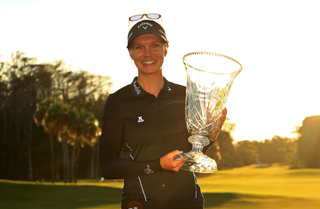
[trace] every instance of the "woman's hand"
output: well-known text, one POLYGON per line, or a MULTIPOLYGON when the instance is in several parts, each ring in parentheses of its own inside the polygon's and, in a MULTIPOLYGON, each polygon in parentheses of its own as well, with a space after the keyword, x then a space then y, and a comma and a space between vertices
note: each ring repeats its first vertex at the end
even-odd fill
POLYGON ((166 170, 171 171, 178 172, 181 167, 182 167, 185 162, 184 160, 175 160, 175 156, 184 152, 177 150, 176 150, 167 154, 160 158, 160 163, 163 169, 166 170))
POLYGON ((218 126, 215 127, 215 131, 214 132, 209 138, 210 141, 215 142, 221 130, 223 124, 226 119, 227 111, 227 110, 225 107, 222 111, 220 116, 218 120, 218 126))

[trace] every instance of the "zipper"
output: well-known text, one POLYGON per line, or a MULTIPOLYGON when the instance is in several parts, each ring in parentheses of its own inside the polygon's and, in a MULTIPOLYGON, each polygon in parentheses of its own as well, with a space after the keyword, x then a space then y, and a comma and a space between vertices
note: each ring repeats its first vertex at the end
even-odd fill
POLYGON ((129 155, 132 160, 134 160, 134 157, 132 155, 132 149, 126 142, 126 146, 131 152, 129 155))
MULTIPOLYGON (((144 197, 145 202, 147 202, 147 197, 146 197, 144 189, 142 183, 140 176, 138 176, 139 183, 142 191, 142 193, 144 197)), ((126 147, 132 152, 132 148, 126 143, 126 147)), ((129 156, 130 156, 133 161, 134 159, 134 158, 131 154, 130 152, 129 156)))
POLYGON ((147 202, 147 197, 146 197, 144 189, 141 181, 140 176, 138 176, 138 178, 140 185, 144 198, 145 202, 147 202))

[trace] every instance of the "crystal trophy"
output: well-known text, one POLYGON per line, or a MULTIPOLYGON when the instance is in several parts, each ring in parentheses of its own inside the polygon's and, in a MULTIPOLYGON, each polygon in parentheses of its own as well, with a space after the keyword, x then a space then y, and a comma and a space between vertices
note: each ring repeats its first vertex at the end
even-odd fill
POLYGON ((187 139, 192 145, 192 150, 186 153, 182 153, 176 156, 175 160, 185 160, 185 164, 180 169, 192 172, 203 173, 212 173, 217 171, 217 165, 215 161, 201 152, 205 146, 209 145, 210 141, 208 137, 214 133, 215 127, 219 125, 218 120, 226 104, 232 84, 237 75, 242 71, 242 65, 237 61, 227 56, 220 54, 208 52, 194 52, 186 54, 183 58, 183 61, 186 69, 187 79, 187 84, 185 104, 185 116, 187 128, 191 136, 187 139))

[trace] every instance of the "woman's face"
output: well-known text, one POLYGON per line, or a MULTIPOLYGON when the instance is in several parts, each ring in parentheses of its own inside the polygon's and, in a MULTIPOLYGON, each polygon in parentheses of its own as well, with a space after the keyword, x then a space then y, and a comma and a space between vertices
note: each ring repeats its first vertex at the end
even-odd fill
POLYGON ((157 73, 162 70, 162 65, 164 61, 164 57, 166 56, 167 52, 167 46, 162 39, 158 36, 154 34, 144 34, 139 36, 132 41, 130 50, 129 50, 131 58, 135 61, 134 62, 138 69, 139 73, 139 75, 144 74, 152 74, 157 73))

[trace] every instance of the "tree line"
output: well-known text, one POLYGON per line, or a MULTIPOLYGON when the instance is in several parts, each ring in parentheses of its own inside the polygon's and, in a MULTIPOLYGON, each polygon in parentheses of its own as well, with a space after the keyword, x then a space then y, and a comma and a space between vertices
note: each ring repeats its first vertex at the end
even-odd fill
POLYGON ((30 58, 20 51, 12 54, 10 62, 0 62, 0 162, 0 178, 7 179, 25 179, 29 180, 44 179, 74 181, 78 178, 99 178, 99 160, 98 156, 100 127, 104 104, 112 86, 111 78, 107 76, 95 75, 85 71, 71 71, 62 60, 56 60, 50 63, 37 64, 36 58, 30 58))
POLYGON ((309 116, 304 119, 301 127, 295 127, 295 132, 298 137, 294 139, 275 135, 272 139, 266 139, 263 141, 253 141, 245 140, 234 143, 231 134, 236 124, 232 123, 227 120, 224 125, 223 129, 219 135, 216 143, 208 149, 206 154, 216 160, 219 169, 227 169, 254 164, 265 164, 282 163, 289 166, 291 168, 320 168, 320 116, 316 115, 312 116, 309 116))
MULTIPOLYGON (((37 64, 36 58, 30 58, 20 51, 12 54, 10 62, 0 62, 0 179, 32 180, 45 180, 75 182, 79 179, 100 178, 101 174, 99 166, 99 136, 101 131, 103 108, 112 86, 111 78, 107 76, 95 75, 85 71, 71 71, 61 59, 50 63, 37 64)), ((301 127, 297 127, 295 131, 298 135, 297 139, 275 136, 271 139, 267 139, 261 142, 247 140, 234 143, 232 136, 235 124, 227 120, 217 142, 213 144, 206 154, 216 160, 219 169, 226 169, 258 163, 268 164, 277 163, 284 163, 293 168, 307 167, 312 168, 320 168, 320 116, 305 117, 301 127)))

